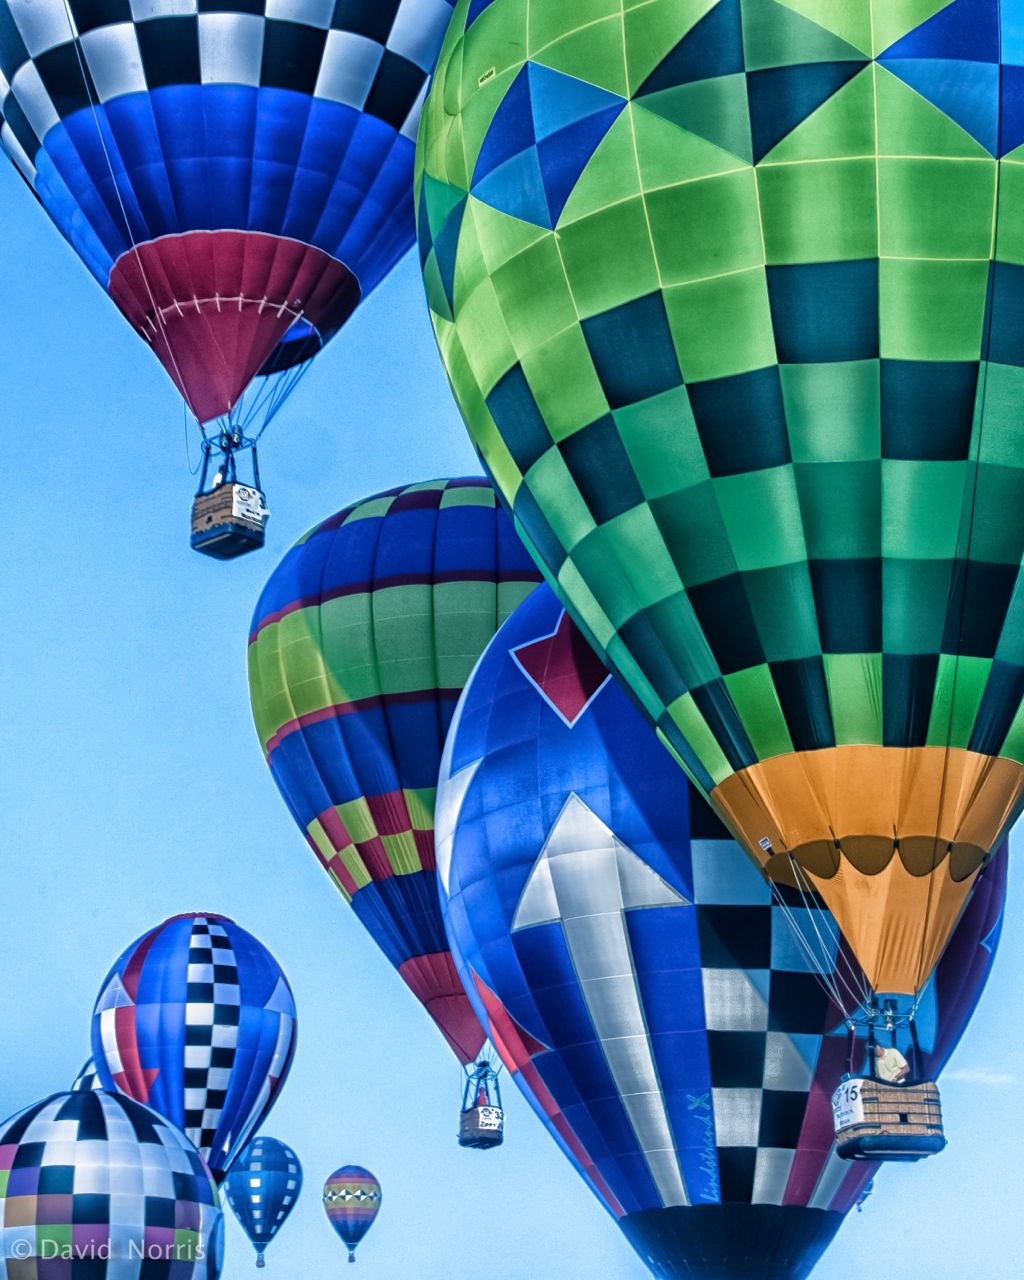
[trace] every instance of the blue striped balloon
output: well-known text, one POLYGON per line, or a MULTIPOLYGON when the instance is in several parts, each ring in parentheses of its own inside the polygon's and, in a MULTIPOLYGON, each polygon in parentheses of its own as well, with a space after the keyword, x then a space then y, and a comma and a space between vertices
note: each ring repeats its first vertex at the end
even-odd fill
POLYGON ((317 351, 414 242, 412 180, 415 133, 426 86, 452 9, 450 0, 70 0, 0 0, 0 141, 54 222, 136 330, 148 341, 201 423, 231 412, 251 378, 300 365, 317 351))
POLYGON ((274 1138, 260 1135, 247 1146, 226 1177, 224 1189, 227 1200, 241 1227, 256 1249, 258 1267, 264 1266, 264 1253, 291 1212, 301 1191, 303 1176, 301 1166, 295 1151, 274 1138))
POLYGON ((263 944, 228 918, 209 913, 175 916, 137 939, 119 958, 102 984, 92 1019, 92 1053, 101 1086, 147 1104, 185 1133, 203 1156, 219 1184, 270 1110, 290 1070, 296 1039, 296 1013, 293 995, 281 967, 263 944))

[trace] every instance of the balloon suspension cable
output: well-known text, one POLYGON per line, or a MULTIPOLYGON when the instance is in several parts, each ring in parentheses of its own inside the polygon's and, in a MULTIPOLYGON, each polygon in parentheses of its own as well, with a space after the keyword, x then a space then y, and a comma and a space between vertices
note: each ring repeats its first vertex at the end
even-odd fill
POLYGON ((249 437, 240 431, 233 431, 225 424, 216 438, 203 432, 202 452, 197 495, 213 491, 222 485, 239 483, 237 460, 240 453, 251 452, 252 459, 253 487, 262 492, 256 438, 249 437), (217 468, 211 481, 209 477, 211 463, 215 457, 217 468))
POLYGON ((770 880, 774 898, 782 913, 796 942, 819 984, 849 1026, 867 995, 866 989, 863 995, 855 989, 853 975, 843 971, 849 969, 842 952, 838 934, 831 931, 826 912, 799 866, 790 855, 796 885, 802 901, 804 914, 813 932, 813 938, 808 936, 808 931, 797 919, 792 905, 787 901, 781 886, 770 880), (819 925, 820 917, 830 934, 828 941, 819 925))
MULTIPOLYGON (((963 564, 965 572, 969 572, 974 537, 978 490, 981 471, 982 433, 987 420, 986 408, 990 344, 999 275, 993 271, 990 282, 990 294, 985 312, 978 377, 979 391, 976 395, 977 405, 971 436, 973 455, 968 455, 964 485, 965 522, 963 509, 957 535, 955 563, 963 564), (961 535, 966 522, 966 539, 961 535)), ((954 719, 959 705, 957 700, 961 663, 959 653, 954 662, 949 696, 943 767, 937 808, 934 850, 936 854, 941 835, 942 817, 946 798, 954 719)), ((914 1002, 911 1014, 911 1028, 930 973, 925 974, 926 948, 933 905, 937 858, 933 853, 933 868, 929 881, 923 923, 914 1002)), ((962 639, 968 592, 954 572, 950 579, 946 600, 947 622, 954 593, 959 595, 956 635, 958 652, 962 639)), ((999 225, 999 216, 1002 170, 997 165, 993 198, 993 229, 999 225)), ((975 785, 979 788, 994 765, 990 757, 981 777, 975 785)), ((946 858, 952 859, 953 843, 952 838, 947 842, 946 858)), ((999 100, 997 127, 1002 128, 1002 104, 999 100)), ((991 851, 982 859, 982 870, 991 851)), ((914 1038, 915 1052, 919 1049, 914 1038)))
POLYGON ((497 1069, 486 1057, 480 1056, 476 1062, 466 1065, 464 1069, 465 1076, 462 1101, 462 1110, 466 1111, 474 1107, 483 1105, 502 1108, 500 1085, 498 1079, 501 1063, 497 1069))
POLYGON ((806 873, 791 853, 789 859, 795 881, 825 960, 834 976, 852 1002, 852 1008, 847 1010, 840 1001, 839 1006, 848 1014, 865 1006, 871 1000, 871 990, 859 965, 855 973, 847 957, 841 934, 834 918, 821 901, 806 873))

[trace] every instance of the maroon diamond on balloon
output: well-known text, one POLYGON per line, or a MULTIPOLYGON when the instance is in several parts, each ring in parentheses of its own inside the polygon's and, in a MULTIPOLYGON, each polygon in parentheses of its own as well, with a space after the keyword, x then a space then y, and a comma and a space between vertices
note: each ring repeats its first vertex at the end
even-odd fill
POLYGON ((567 613, 563 611, 554 632, 511 650, 512 657, 528 679, 570 729, 611 676, 567 613))

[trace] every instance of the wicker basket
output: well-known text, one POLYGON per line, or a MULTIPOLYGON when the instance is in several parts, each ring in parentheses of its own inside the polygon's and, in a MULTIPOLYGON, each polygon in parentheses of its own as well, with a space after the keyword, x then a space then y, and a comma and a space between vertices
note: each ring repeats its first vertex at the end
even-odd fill
POLYGON ((946 1145, 943 1129, 939 1091, 936 1084, 930 1081, 903 1085, 887 1083, 870 1077, 854 1077, 843 1081, 833 1097, 837 1153, 845 1159, 916 1160, 941 1151, 946 1145))
POLYGON ((229 482, 220 484, 211 491, 198 494, 193 502, 191 528, 191 544, 194 549, 216 558, 227 559, 261 547, 264 541, 264 528, 268 514, 265 507, 262 492, 252 487, 229 482))
POLYGON ((501 1145, 503 1141, 503 1112, 500 1108, 490 1105, 480 1105, 460 1112, 459 1145, 464 1147, 481 1148, 488 1148, 501 1145))

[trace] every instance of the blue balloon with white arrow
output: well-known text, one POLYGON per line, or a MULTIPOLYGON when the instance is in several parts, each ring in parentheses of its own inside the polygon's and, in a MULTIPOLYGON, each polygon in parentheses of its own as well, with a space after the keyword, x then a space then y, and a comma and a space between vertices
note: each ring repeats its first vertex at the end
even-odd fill
MULTIPOLYGON (((484 653, 458 704, 441 769, 436 817, 438 879, 449 942, 468 995, 499 1054, 538 1115, 655 1275, 799 1280, 808 1275, 879 1166, 841 1161, 834 1152, 830 1098, 841 1075, 867 1048, 862 1038, 848 1036, 843 1007, 856 1004, 861 974, 842 947, 834 920, 818 901, 772 889, 682 776, 641 715, 592 652, 548 587, 540 587, 514 612, 484 653)), ((1005 849, 976 893, 921 1005, 922 1071, 934 1078, 966 1025, 990 969, 1005 895, 1005 849)))

